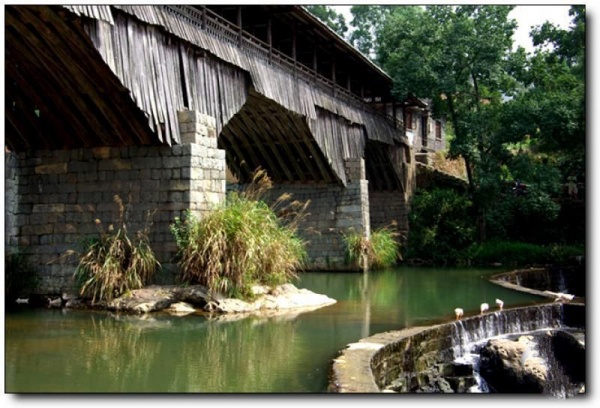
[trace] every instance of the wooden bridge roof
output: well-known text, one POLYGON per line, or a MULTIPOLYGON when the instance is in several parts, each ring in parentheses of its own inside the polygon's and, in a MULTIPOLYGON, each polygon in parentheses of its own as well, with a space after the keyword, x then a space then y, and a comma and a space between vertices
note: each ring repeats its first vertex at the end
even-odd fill
POLYGON ((7 120, 6 143, 11 149, 84 147, 104 145, 165 144, 179 143, 177 110, 195 109, 215 117, 221 144, 228 145, 228 162, 232 165, 250 162, 253 154, 264 166, 268 161, 282 181, 307 179, 345 182, 343 158, 363 157, 368 139, 392 146, 406 142, 397 122, 374 107, 390 99, 391 78, 301 6, 184 6, 72 5, 68 6, 6 6, 6 46, 7 120), (272 114, 287 121, 287 133, 295 132, 295 139, 279 145, 271 139, 269 148, 261 149, 255 142, 262 136, 248 120, 263 120, 274 138, 281 137, 272 114), (268 149, 282 149, 280 158, 269 158, 268 149), (285 162, 285 153, 291 153, 296 162, 285 162))

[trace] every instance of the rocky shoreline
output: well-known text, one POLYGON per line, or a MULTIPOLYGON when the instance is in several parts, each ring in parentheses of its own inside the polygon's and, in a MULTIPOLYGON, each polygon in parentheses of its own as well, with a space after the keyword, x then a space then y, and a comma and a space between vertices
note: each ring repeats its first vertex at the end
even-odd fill
POLYGON ((154 285, 132 291, 110 301, 98 301, 93 303, 88 299, 83 299, 73 295, 64 294, 54 299, 48 297, 47 302, 48 307, 58 307, 84 309, 96 309, 137 314, 144 314, 158 312, 165 312, 175 315, 185 315, 195 313, 228 314, 235 314, 239 315, 263 313, 276 314, 290 311, 307 310, 312 310, 336 303, 336 300, 321 294, 317 294, 306 289, 300 289, 291 284, 285 284, 272 287, 256 285, 253 289, 256 299, 249 301, 215 296, 211 296, 205 287, 198 285, 183 286, 167 285, 154 285))

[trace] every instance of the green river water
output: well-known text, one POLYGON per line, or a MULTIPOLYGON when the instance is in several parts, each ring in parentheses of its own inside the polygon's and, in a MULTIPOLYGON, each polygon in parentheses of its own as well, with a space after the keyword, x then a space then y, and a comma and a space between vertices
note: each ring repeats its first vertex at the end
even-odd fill
POLYGON ((46 309, 22 307, 5 313, 5 393, 326 393, 329 363, 348 344, 375 333, 455 319, 453 309, 463 307, 466 316, 478 313, 480 304, 487 301, 493 308, 496 297, 503 299, 506 307, 546 302, 543 298, 508 290, 488 282, 487 277, 499 270, 424 268, 402 267, 364 275, 357 273, 303 273, 296 285, 335 298, 337 303, 314 311, 270 317, 225 317, 213 320, 200 315, 174 317, 164 314, 136 316, 93 311, 46 309))

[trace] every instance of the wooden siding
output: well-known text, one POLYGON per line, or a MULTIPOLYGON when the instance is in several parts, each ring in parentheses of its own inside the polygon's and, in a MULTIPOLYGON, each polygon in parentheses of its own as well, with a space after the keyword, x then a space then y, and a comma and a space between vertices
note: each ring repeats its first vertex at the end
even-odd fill
POLYGON ((331 160, 331 165, 340 179, 345 184, 347 180, 345 174, 344 160, 350 158, 355 158, 364 157, 364 151, 367 139, 367 135, 363 126, 352 123, 339 115, 335 115, 323 109, 317 109, 317 119, 313 120, 309 120, 309 127, 317 143, 326 156, 331 160))
MULTIPOLYGON (((222 29, 222 27, 211 26, 209 19, 205 29, 201 28, 199 13, 190 8, 184 9, 156 6, 135 6, 113 5, 114 9, 126 13, 145 23, 158 26, 170 33, 198 47, 199 50, 205 50, 222 60, 249 73, 251 84, 257 92, 275 101, 291 111, 312 119, 317 119, 315 107, 319 107, 341 116, 351 122, 364 125, 367 132, 368 138, 391 144, 402 141, 400 133, 389 120, 363 103, 355 100, 339 98, 334 95, 332 89, 325 88, 317 82, 294 76, 293 72, 281 68, 269 62, 269 55, 256 47, 240 47, 237 34, 222 29)), ((114 17, 116 27, 125 24, 130 27, 128 41, 136 36, 144 33, 139 29, 133 29, 139 25, 130 19, 114 17)), ((178 134, 168 134, 168 140, 178 141, 178 134)), ((144 109, 149 115, 153 115, 152 109, 144 105, 144 109)), ((128 48, 120 47, 121 52, 127 52, 128 48)), ((229 115, 223 115, 225 124, 229 115)), ((156 35, 149 27, 146 31, 156 35)), ((106 35, 99 32, 96 36, 106 35)), ((115 10, 112 14, 120 14, 115 10)), ((155 123, 161 122, 155 119, 155 123)))
POLYGON ((83 16, 98 20, 104 21, 110 24, 114 24, 112 13, 109 5, 64 5, 64 7, 75 14, 79 16, 83 16))

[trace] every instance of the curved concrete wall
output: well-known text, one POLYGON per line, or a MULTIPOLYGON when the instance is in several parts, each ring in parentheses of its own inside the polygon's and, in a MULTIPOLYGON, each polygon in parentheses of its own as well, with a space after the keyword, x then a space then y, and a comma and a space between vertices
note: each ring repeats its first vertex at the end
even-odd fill
POLYGON ((408 390, 420 384, 429 369, 440 364, 449 363, 462 353, 469 344, 490 337, 506 334, 532 331, 547 328, 572 327, 585 327, 585 306, 581 305, 552 303, 541 305, 510 309, 434 326, 409 328, 404 330, 381 333, 348 345, 332 363, 328 391, 332 392, 377 393, 397 378, 404 377, 408 390))

